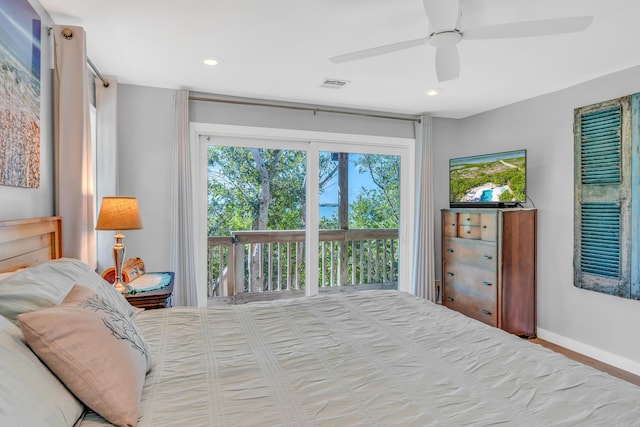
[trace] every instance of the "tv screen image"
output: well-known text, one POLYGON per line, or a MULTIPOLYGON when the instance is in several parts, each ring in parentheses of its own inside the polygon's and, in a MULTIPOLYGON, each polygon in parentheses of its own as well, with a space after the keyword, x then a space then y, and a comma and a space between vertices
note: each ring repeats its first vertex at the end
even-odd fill
POLYGON ((450 174, 449 178, 450 190, 450 204, 455 205, 480 204, 491 205, 514 205, 526 202, 526 150, 513 151, 456 158, 450 160, 450 174))

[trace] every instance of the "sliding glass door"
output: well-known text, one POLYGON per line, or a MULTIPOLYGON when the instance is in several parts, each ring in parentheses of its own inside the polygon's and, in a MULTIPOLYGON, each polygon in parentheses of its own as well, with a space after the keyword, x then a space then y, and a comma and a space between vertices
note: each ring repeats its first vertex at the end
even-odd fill
POLYGON ((206 287, 206 297, 231 297, 249 300, 271 298, 274 293, 315 295, 322 289, 343 286, 410 289, 413 203, 413 185, 399 185, 412 182, 413 168, 409 153, 413 150, 413 140, 367 137, 279 130, 277 139, 264 128, 265 136, 246 138, 247 128, 234 127, 238 135, 218 135, 214 124, 199 132, 195 146, 200 165, 197 178, 199 238, 198 271, 202 287, 206 287), (324 137, 304 139, 304 135, 324 137))

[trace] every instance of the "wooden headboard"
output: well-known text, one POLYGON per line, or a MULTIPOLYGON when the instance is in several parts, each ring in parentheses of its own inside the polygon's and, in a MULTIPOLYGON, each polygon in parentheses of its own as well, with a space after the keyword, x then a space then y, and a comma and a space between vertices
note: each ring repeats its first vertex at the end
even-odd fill
POLYGON ((18 220, 0 221, 0 272, 12 271, 17 269, 34 265, 52 259, 56 259, 62 257, 61 228, 61 216, 46 217, 18 220))

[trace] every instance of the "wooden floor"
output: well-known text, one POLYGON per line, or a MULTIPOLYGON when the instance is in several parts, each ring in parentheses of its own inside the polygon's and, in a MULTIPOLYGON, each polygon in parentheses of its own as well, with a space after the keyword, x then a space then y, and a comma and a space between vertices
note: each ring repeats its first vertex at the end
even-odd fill
POLYGON ((605 372, 613 376, 620 378, 636 385, 640 385, 640 376, 638 376, 618 368, 599 361, 565 348, 539 338, 533 338, 528 341, 541 345, 554 351, 562 354, 572 359, 605 372))

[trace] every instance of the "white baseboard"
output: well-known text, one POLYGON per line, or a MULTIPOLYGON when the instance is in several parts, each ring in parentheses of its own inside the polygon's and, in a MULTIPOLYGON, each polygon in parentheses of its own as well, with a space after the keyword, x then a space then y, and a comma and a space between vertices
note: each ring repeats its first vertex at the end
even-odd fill
POLYGON ((613 366, 636 375, 640 375, 640 363, 625 358, 620 356, 571 339, 537 327, 537 336, 542 339, 558 345, 613 366))

